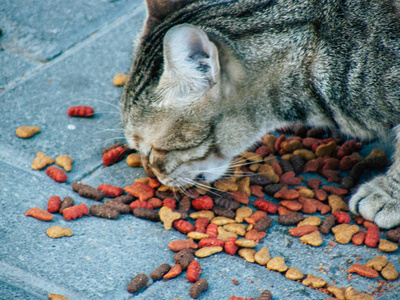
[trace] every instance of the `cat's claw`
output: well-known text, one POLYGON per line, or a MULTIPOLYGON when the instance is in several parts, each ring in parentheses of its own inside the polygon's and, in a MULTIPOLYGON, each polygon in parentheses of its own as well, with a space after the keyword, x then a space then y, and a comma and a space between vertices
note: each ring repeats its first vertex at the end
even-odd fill
POLYGON ((400 224, 400 188, 397 182, 391 177, 386 175, 384 176, 380 176, 360 186, 358 190, 351 198, 349 202, 349 207, 352 212, 356 214, 359 214, 366 219, 374 222, 381 228, 389 229, 400 224))

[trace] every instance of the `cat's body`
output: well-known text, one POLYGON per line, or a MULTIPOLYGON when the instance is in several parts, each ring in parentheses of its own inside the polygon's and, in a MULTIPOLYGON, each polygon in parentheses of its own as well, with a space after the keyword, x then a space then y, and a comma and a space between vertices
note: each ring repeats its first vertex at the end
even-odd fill
MULTIPOLYGON (((292 123, 337 127, 345 134, 362 138, 382 137, 400 122, 400 14, 396 2, 359 0, 341 1, 269 1, 160 1, 148 1, 149 15, 135 58, 129 80, 124 90, 122 117, 126 136, 130 145, 140 151, 146 168, 154 173, 162 183, 169 185, 185 185, 201 173, 210 182, 224 174, 232 157, 236 156, 268 131, 292 123)), ((350 203, 353 211, 375 221, 384 228, 400 224, 400 196, 396 192, 400 175, 400 154, 384 180, 378 178, 359 190, 350 203), (387 204, 391 205, 390 212, 384 212, 387 204), (369 199, 378 189, 379 196, 369 199)))

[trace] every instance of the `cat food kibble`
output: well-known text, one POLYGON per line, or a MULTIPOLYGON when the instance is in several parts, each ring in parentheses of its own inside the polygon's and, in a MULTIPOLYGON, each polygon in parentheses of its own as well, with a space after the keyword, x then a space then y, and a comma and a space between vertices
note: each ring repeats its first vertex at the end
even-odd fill
POLYGON ((105 194, 101 191, 91 186, 84 184, 82 184, 77 182, 73 182, 72 184, 72 188, 76 193, 77 191, 79 195, 83 197, 92 199, 99 202, 103 200, 105 196, 105 194))
POLYGON ((46 155, 42 152, 37 152, 36 156, 31 165, 31 168, 35 170, 40 170, 44 168, 48 165, 50 165, 54 163, 54 159, 46 155))
POLYGON ((373 268, 362 265, 358 263, 356 263, 352 265, 348 270, 349 273, 356 273, 362 276, 370 278, 375 278, 379 276, 379 273, 375 270, 373 268))
POLYGON ((105 166, 109 166, 118 162, 125 158, 126 150, 125 148, 121 146, 110 150, 108 152, 104 153, 102 157, 103 163, 105 166))
POLYGON ((194 260, 188 265, 187 270, 187 277, 188 281, 193 283, 199 280, 199 279, 201 272, 201 268, 200 263, 196 260, 194 260))
POLYGON ((59 211, 62 203, 61 198, 58 196, 51 196, 48 201, 47 207, 47 211, 51 213, 55 213, 59 211))
POLYGON ((94 114, 94 110, 92 107, 88 106, 72 106, 74 107, 70 107, 67 112, 68 115, 74 117, 92 117, 94 114))
POLYGON ((66 171, 68 172, 72 170, 72 165, 73 161, 71 157, 67 155, 61 155, 56 158, 55 163, 60 166, 66 171))
POLYGON ((53 226, 49 228, 48 228, 46 232, 47 235, 52 238, 58 238, 67 236, 68 237, 73 235, 72 229, 71 231, 70 229, 60 226, 53 226))
POLYGON ((397 250, 398 249, 398 245, 394 243, 384 239, 380 239, 378 248, 380 251, 387 252, 393 252, 397 250))
POLYGON ((61 183, 66 181, 68 177, 67 176, 62 170, 54 166, 49 166, 46 170, 46 174, 54 180, 61 183))
POLYGON ((258 300, 272 300, 273 298, 272 293, 268 290, 264 290, 257 299, 258 300))
POLYGON ((255 262, 259 264, 260 265, 265 266, 271 259, 270 252, 269 254, 269 249, 265 247, 262 247, 259 251, 255 253, 254 258, 255 262))
POLYGON ((61 213, 62 215, 63 210, 74 205, 74 199, 72 197, 66 196, 61 203, 60 210, 59 208, 59 213, 61 213))
POLYGON ((285 272, 288 268, 285 263, 284 259, 281 257, 275 257, 268 261, 268 262, 266 266, 268 270, 272 270, 280 272, 285 272))
POLYGON ((387 280, 397 280, 398 276, 399 278, 399 273, 395 268, 394 264, 390 262, 382 269, 381 273, 382 277, 383 277, 387 280))
POLYGON ((318 288, 322 287, 326 285, 326 281, 319 277, 315 276, 311 274, 308 274, 306 278, 302 281, 302 284, 306 286, 310 286, 313 288, 318 288))
POLYGON ((123 194, 124 192, 124 190, 120 187, 114 185, 108 184, 101 184, 96 188, 99 190, 103 192, 106 197, 114 198, 119 196, 123 194))
POLYGON ((127 288, 128 292, 133 293, 135 293, 139 291, 144 287, 146 286, 149 280, 148 276, 146 274, 142 273, 141 274, 137 274, 129 283, 127 288))
POLYGON ((174 255, 174 258, 175 264, 180 264, 184 270, 185 269, 186 269, 189 265, 195 258, 193 252, 194 254, 194 250, 192 249, 183 249, 174 255))
POLYGON ((208 283, 206 279, 204 278, 201 279, 194 283, 190 289, 190 296, 195 299, 199 298, 201 294, 207 290, 208 288, 208 283))
POLYGON ((133 211, 134 216, 140 218, 148 220, 155 222, 159 222, 160 220, 158 212, 152 209, 146 208, 134 208, 133 211))
POLYGON ((175 265, 171 267, 171 268, 163 277, 163 279, 171 279, 176 277, 181 274, 183 270, 182 271, 182 266, 179 264, 175 264, 175 265))
POLYGON ((135 153, 134 153, 127 155, 126 162, 127 164, 132 167, 142 167, 142 162, 140 157, 139 154, 135 153))
POLYGON ((29 138, 33 136, 41 131, 40 127, 36 126, 21 126, 16 129, 16 135, 21 138, 29 138))
POLYGON ((154 189, 147 185, 143 183, 139 182, 135 182, 133 185, 127 186, 125 187, 125 191, 129 194, 130 194, 138 198, 139 198, 140 201, 145 201, 153 197, 155 193, 154 189))
POLYGON ((190 249, 188 248, 197 249, 198 247, 198 245, 194 242, 192 238, 190 238, 186 240, 177 240, 171 241, 168 245, 171 250, 176 252, 180 251, 184 249, 190 249))
POLYGON ((53 219, 53 215, 49 212, 38 207, 34 207, 30 209, 24 214, 27 216, 31 216, 39 220, 46 221, 50 221, 53 219))
POLYGON ((124 86, 128 78, 129 77, 125 74, 118 74, 114 76, 113 83, 116 86, 124 86))
POLYGON ((315 231, 311 233, 304 235, 300 237, 301 242, 308 244, 315 247, 320 246, 323 242, 321 237, 319 231, 315 231))
POLYGON ((285 276, 287 279, 294 280, 300 280, 304 278, 304 274, 301 271, 294 267, 289 267, 285 274, 285 276))
POLYGON ((377 271, 381 271, 387 264, 387 260, 386 256, 380 256, 372 259, 367 262, 366 262, 365 266, 370 267, 377 271))
POLYGON ((211 255, 222 251, 223 249, 223 247, 219 246, 208 246, 203 248, 202 248, 198 250, 194 253, 196 257, 203 258, 203 257, 207 257, 211 255))
POLYGON ((65 219, 68 221, 82 217, 83 215, 87 215, 89 214, 89 210, 86 204, 82 203, 81 204, 72 206, 65 209, 64 209, 62 213, 65 219))
POLYGON ((108 207, 104 205, 91 205, 90 208, 90 215, 92 216, 104 218, 109 219, 118 219, 120 216, 120 214, 118 210, 111 208, 113 207, 108 207))
POLYGON ((154 270, 150 275, 153 281, 161 280, 165 274, 166 274, 170 271, 171 267, 169 264, 165 263, 163 263, 154 270))
POLYGON ((166 206, 164 206, 158 211, 161 222, 164 224, 164 229, 166 230, 170 230, 172 227, 172 225, 175 220, 179 220, 181 218, 181 214, 176 212, 173 212, 172 209, 166 206))

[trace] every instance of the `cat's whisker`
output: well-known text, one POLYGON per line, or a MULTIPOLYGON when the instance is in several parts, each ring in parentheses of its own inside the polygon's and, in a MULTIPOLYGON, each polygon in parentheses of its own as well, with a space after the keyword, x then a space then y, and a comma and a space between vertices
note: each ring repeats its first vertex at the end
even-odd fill
MULTIPOLYGON (((77 101, 81 102, 84 101, 92 102, 96 102, 108 105, 113 107, 121 111, 122 107, 122 103, 121 103, 118 105, 102 100, 97 99, 93 98, 78 98, 74 99, 74 102, 77 101)), ((112 99, 109 100, 112 101, 112 99)), ((96 111, 95 112, 96 114, 96 111)))
POLYGON ((113 141, 113 143, 116 143, 117 140, 125 140, 125 137, 124 136, 120 137, 122 136, 117 137, 119 136, 115 137, 114 137, 107 139, 102 139, 98 142, 91 147, 91 149, 98 149, 102 144, 106 144, 110 141, 113 141))
POLYGON ((214 193, 210 190, 213 190, 221 192, 226 192, 222 190, 214 187, 213 186, 203 185, 200 183, 194 180, 183 178, 182 177, 182 181, 183 181, 187 184, 197 185, 206 189, 208 189, 210 193, 213 193, 213 194, 218 196, 218 194, 214 193))

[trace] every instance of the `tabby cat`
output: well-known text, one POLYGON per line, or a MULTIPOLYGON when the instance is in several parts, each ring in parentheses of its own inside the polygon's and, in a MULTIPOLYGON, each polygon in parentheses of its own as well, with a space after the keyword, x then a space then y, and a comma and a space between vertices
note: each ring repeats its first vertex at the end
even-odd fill
POLYGON ((384 136, 393 131, 397 137, 395 161, 386 174, 362 185, 350 200, 351 211, 373 221, 383 228, 389 228, 400 224, 400 127, 396 126, 400 123, 400 23, 399 2, 388 0, 230 0, 211 1, 179 0, 147 0, 148 17, 136 49, 135 57, 122 98, 122 120, 126 138, 130 146, 140 152, 145 169, 156 176, 164 185, 181 186, 191 182, 200 175, 207 181, 214 181, 225 173, 232 159, 267 132, 294 123, 338 128, 343 134, 364 139, 384 136))

